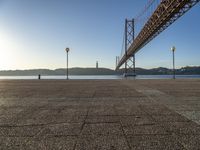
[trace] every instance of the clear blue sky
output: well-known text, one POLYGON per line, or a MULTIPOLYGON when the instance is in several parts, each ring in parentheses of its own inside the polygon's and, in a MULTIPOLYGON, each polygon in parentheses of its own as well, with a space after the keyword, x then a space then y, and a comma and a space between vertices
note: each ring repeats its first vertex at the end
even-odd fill
MULTIPOLYGON (((48 69, 64 68, 66 63, 65 47, 70 47, 69 60, 69 67, 94 67, 98 59, 100 67, 115 68, 115 56, 120 55, 124 26, 124 18, 134 18, 144 7, 148 0, 0 0, 0 70, 17 69, 50 68, 48 69)), ((176 67, 200 65, 200 52, 199 48, 200 38, 200 18, 199 20, 200 5, 198 4, 181 18, 136 54, 136 66, 145 68, 162 67, 171 67, 171 55, 170 47, 175 45, 177 49, 176 54, 176 67)))

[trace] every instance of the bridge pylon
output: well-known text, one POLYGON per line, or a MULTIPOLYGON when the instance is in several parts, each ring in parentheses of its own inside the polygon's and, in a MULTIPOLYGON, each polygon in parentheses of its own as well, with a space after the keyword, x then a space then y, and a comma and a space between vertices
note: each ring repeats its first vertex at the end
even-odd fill
MULTIPOLYGON (((127 52, 129 48, 133 42, 135 37, 134 36, 135 31, 134 26, 134 19, 130 20, 126 19, 125 22, 125 54, 127 58, 128 58, 128 54, 127 52)), ((125 64, 124 75, 125 77, 132 76, 136 76, 135 61, 135 53, 128 59, 126 60, 125 64)))

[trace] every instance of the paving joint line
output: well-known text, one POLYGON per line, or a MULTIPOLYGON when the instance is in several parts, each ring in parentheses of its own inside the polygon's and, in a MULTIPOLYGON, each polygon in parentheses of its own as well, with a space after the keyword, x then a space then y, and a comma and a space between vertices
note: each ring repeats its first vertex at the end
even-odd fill
POLYGON ((79 135, 78 134, 77 139, 74 145, 73 150, 75 150, 77 145, 77 143, 80 137, 84 127, 86 123, 86 119, 87 119, 90 108, 88 108, 86 115, 81 127, 79 135))
POLYGON ((119 116, 117 111, 115 107, 114 108, 116 114, 117 114, 119 121, 120 126, 123 134, 123 138, 124 137, 126 142, 129 149, 131 150, 131 146, 130 143, 129 143, 126 135, 123 127, 121 121, 120 116, 119 116))

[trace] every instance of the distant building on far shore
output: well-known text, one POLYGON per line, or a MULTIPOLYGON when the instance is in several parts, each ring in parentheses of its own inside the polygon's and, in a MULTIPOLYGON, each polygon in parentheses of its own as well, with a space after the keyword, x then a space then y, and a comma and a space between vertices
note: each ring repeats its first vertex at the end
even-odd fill
POLYGON ((96 69, 98 69, 98 61, 96 61, 96 69))

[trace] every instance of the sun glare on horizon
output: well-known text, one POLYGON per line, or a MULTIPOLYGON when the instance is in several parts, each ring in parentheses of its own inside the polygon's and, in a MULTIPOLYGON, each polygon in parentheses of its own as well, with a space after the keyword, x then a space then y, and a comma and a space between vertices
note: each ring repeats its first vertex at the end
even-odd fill
POLYGON ((13 70, 18 69, 17 65, 18 66, 22 65, 21 62, 22 61, 20 55, 23 56, 23 54, 19 52, 22 51, 24 48, 21 42, 19 42, 17 38, 8 32, 3 31, 0 31, 0 64, 0 70, 13 70))
POLYGON ((14 41, 9 35, 5 33, 0 31, 0 42, 1 40, 0 45, 0 70, 5 70, 12 69, 14 68, 10 68, 12 65, 13 67, 16 62, 16 57, 15 59, 16 53, 15 49, 18 47, 18 46, 16 42, 17 41, 14 41))

